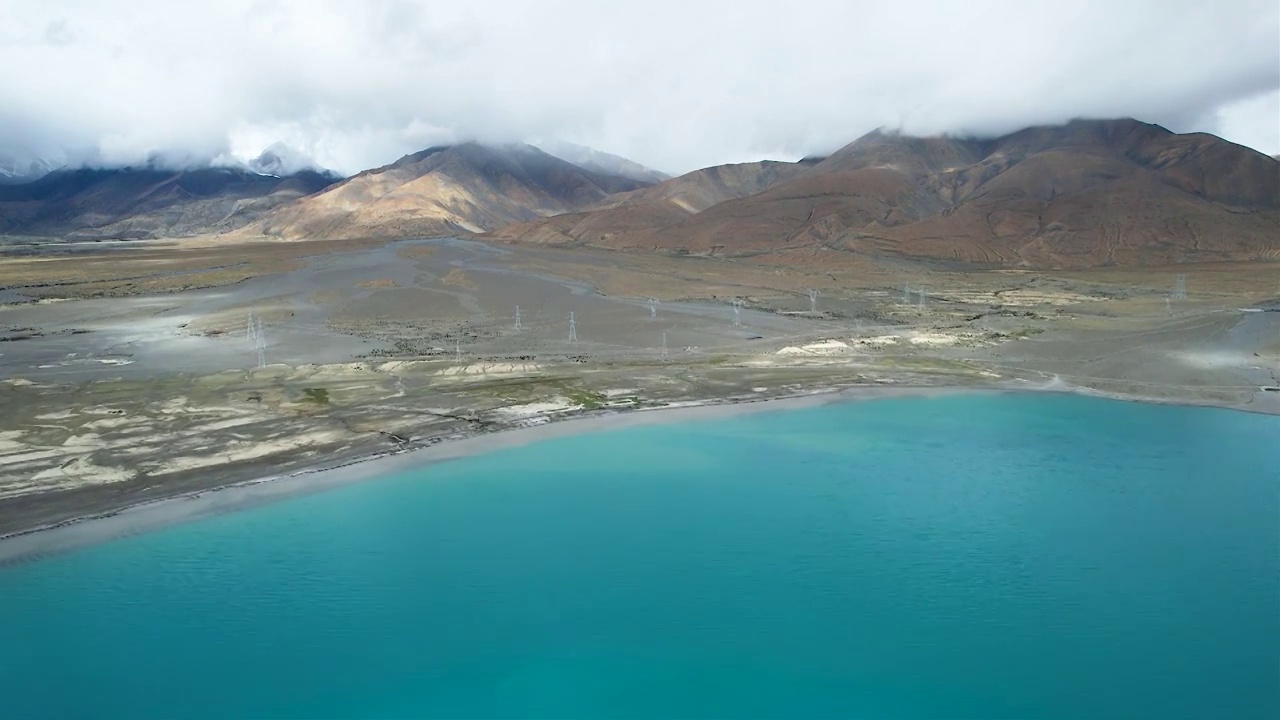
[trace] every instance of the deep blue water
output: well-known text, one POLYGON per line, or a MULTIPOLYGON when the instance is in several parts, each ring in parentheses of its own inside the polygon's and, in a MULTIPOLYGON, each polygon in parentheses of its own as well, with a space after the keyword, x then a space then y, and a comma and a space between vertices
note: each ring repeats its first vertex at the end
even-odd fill
POLYGON ((1140 405, 1061 395, 960 395, 875 401, 568 437, 497 452, 199 521, 0 571, 0 715, 13 718, 396 717, 685 717, 1280 718, 1280 419, 1219 410, 1140 405))

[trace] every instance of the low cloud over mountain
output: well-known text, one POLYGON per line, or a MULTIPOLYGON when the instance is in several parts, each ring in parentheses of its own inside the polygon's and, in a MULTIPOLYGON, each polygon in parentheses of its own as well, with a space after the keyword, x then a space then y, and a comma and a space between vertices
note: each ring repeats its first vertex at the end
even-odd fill
POLYGON ((343 2, 174 4, 157 0, 9 3, 0 30, 0 150, 22 163, 63 156, 70 167, 136 167, 158 152, 208 166, 215 157, 250 162, 277 141, 301 150, 319 166, 351 174, 427 147, 476 139, 494 144, 554 137, 626 157, 646 166, 676 173, 720 164, 828 153, 878 126, 911 134, 995 137, 1029 125, 1063 122, 1074 117, 1138 117, 1180 132, 1207 131, 1270 154, 1280 151, 1280 6, 1272 0, 1235 0, 1173 7, 1157 0, 1067 6, 994 0, 963 4, 910 0, 894 3, 813 2, 789 7, 758 0, 647 3, 641 10, 626 4, 580 2, 357 3, 343 2))

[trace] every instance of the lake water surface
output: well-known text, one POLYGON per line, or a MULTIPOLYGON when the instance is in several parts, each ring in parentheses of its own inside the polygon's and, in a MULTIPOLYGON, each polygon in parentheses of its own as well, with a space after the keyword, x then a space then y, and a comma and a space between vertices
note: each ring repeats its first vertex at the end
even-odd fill
POLYGON ((1280 418, 1211 409, 1132 404, 1063 395, 969 395, 879 400, 572 436, 442 464, 107 543, 0 571, 0 694, 6 718, 388 717, 962 717, 987 718, 1280 717, 1280 418))

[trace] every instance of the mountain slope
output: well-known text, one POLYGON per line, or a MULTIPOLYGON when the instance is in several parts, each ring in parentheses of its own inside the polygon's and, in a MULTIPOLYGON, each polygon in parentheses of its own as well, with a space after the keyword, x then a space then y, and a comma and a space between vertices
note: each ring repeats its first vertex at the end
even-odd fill
POLYGON ((0 152, 0 184, 20 184, 34 181, 61 167, 60 163, 44 158, 28 156, 20 157, 0 152))
POLYGON ((493 233, 494 237, 547 243, 586 242, 609 245, 627 246, 631 243, 622 236, 633 235, 642 236, 685 220, 690 216, 726 201, 752 196, 776 184, 797 176, 809 168, 809 164, 764 161, 760 162, 715 166, 691 172, 642 189, 610 195, 588 212, 562 215, 506 227, 493 233))
POLYGON ((361 173, 327 190, 277 210, 246 231, 290 239, 343 238, 374 236, 399 237, 485 231, 506 224, 584 209, 611 195, 645 186, 643 182, 619 176, 591 172, 527 145, 495 147, 469 143, 455 146, 432 148, 407 156, 390 165, 361 173))
POLYGON ((309 171, 325 175, 332 175, 335 179, 340 179, 337 174, 322 167, 310 157, 295 148, 277 141, 265 149, 256 157, 250 160, 246 164, 249 169, 257 173, 282 177, 309 171))
POLYGON ((619 176, 646 183, 656 183, 669 179, 670 175, 647 167, 626 158, 572 143, 557 141, 538 144, 539 149, 565 161, 596 173, 619 176))
MULTIPOLYGON (((906 137, 876 132, 859 139, 801 173, 750 196, 729 200, 647 230, 609 217, 607 209, 575 223, 591 230, 574 238, 616 248, 632 247, 728 255, 753 255, 809 246, 868 254, 1030 267, 1073 267, 1280 256, 1280 164, 1264 155, 1206 134, 1177 135, 1159 127, 1131 120, 1075 121, 1064 126, 1030 128, 993 140, 906 137)), ((518 227, 502 234, 516 240, 518 227)), ((547 242, 546 235, 523 239, 547 242)))
POLYGON ((745 197, 759 193, 771 186, 797 176, 809 167, 805 164, 770 161, 715 166, 694 171, 639 190, 613 195, 600 204, 600 208, 667 202, 689 213, 696 213, 727 200, 745 197))
POLYGON ((237 168, 209 168, 180 171, 148 168, 95 169, 57 170, 31 183, 0 186, 0 234, 12 234, 123 239, 188 235, 231 230, 256 219, 269 210, 323 188, 335 181, 336 176, 308 171, 282 177, 264 175, 237 168))

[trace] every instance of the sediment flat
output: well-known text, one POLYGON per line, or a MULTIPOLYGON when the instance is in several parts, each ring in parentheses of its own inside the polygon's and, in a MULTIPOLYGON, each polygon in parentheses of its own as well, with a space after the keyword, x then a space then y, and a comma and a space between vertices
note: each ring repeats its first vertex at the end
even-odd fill
MULTIPOLYGON (((758 412, 774 412, 886 398, 934 397, 964 393, 1070 393, 1119 401, 1216 407, 1227 410, 1260 412, 1258 408, 1234 407, 1215 402, 1173 401, 1107 393, 1055 383, 1039 386, 1004 383, 985 386, 867 386, 838 389, 815 389, 796 395, 769 398, 692 401, 678 406, 575 414, 537 424, 435 438, 423 445, 329 460, 284 474, 266 474, 246 480, 232 480, 215 471, 209 474, 207 487, 121 507, 104 500, 103 509, 48 525, 29 528, 0 536, 0 566, 34 560, 110 540, 329 489, 449 461, 566 436, 657 424, 708 421, 758 412)), ((1266 407, 1261 412, 1280 416, 1280 407, 1266 407)))
POLYGON ((1058 389, 1123 399, 1216 406, 1280 414, 1280 302, 1273 296, 1275 264, 1063 274, 966 271, 867 264, 856 272, 831 273, 822 267, 769 267, 712 258, 677 259, 613 252, 496 246, 473 241, 438 239, 309 246, 305 243, 256 246, 229 273, 224 252, 159 243, 0 265, 0 342, 0 534, 0 558, 49 552, 81 535, 110 536, 288 494, 296 487, 314 488, 470 452, 473 448, 636 422, 657 422, 832 398, 983 389, 1058 389), (131 252, 168 271, 118 278, 131 252), (1174 272, 1189 275, 1188 299, 1175 305, 1165 299, 1174 272), (924 298, 903 291, 928 285, 924 298))

